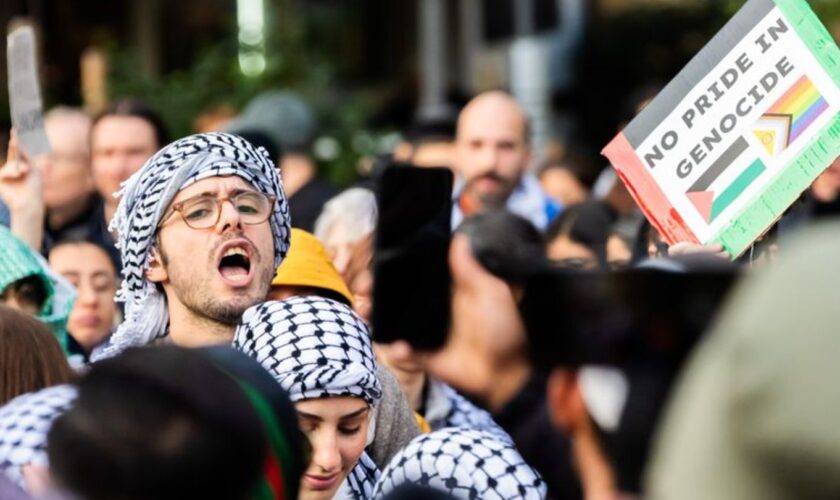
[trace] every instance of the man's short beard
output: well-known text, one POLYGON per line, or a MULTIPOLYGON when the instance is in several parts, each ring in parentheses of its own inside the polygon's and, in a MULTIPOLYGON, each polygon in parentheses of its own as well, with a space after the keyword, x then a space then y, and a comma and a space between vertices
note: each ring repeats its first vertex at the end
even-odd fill
MULTIPOLYGON (((197 317, 227 326, 236 326, 247 309, 266 300, 275 271, 272 267, 267 267, 260 276, 255 277, 258 283, 264 284, 265 289, 261 296, 255 298, 252 304, 233 304, 219 301, 214 297, 208 297, 202 303, 199 296, 193 295, 194 289, 190 290, 180 299, 184 306, 197 317)), ((156 245, 163 267, 168 268, 169 260, 160 243, 159 237, 156 237, 156 245)), ((158 285, 162 290, 162 285, 158 285)))
POLYGON ((205 318, 213 322, 222 324, 228 326, 236 326, 247 308, 251 306, 236 306, 217 301, 212 298, 199 306, 186 302, 184 305, 196 316, 205 318))
POLYGON ((189 296, 182 299, 185 306, 198 317, 203 317, 209 320, 228 326, 236 326, 247 309, 266 300, 270 285, 275 273, 271 268, 266 268, 260 276, 255 276, 255 281, 261 284, 265 284, 265 291, 248 303, 242 304, 236 304, 220 301, 213 297, 206 298, 203 303, 193 300, 189 296))
POLYGON ((470 180, 465 187, 465 191, 469 191, 483 206, 484 209, 503 208, 513 191, 513 187, 508 186, 507 182, 503 179, 493 176, 494 178, 498 179, 504 187, 498 191, 490 193, 480 191, 475 188, 475 184, 481 179, 481 177, 470 180))

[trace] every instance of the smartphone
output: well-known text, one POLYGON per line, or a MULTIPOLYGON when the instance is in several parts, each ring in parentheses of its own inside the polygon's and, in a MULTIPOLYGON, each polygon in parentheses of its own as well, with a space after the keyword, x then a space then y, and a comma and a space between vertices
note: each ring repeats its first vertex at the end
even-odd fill
POLYGON ((375 235, 373 305, 371 318, 374 341, 384 343, 405 339, 415 350, 432 351, 443 348, 450 322, 450 297, 451 277, 448 265, 448 252, 451 235, 451 221, 453 174, 448 168, 420 168, 397 163, 385 166, 374 185, 380 214, 375 235))

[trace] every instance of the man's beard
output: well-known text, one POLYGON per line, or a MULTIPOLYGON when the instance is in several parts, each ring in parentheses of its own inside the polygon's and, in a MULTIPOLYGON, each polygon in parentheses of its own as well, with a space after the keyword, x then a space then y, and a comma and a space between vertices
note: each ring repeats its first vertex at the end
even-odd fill
POLYGON ((493 173, 490 173, 468 180, 464 190, 469 192, 483 205, 483 209, 503 208, 513 190, 509 182, 505 179, 493 173), (478 190, 476 184, 484 179, 494 179, 500 187, 496 190, 491 192, 478 190))
POLYGON ((272 269, 266 268, 260 275, 255 277, 255 282, 265 284, 264 289, 250 300, 242 302, 236 300, 230 301, 222 301, 212 296, 201 297, 191 292, 182 297, 183 305, 197 316, 228 326, 236 326, 247 309, 266 300, 267 296, 274 273, 272 269))
MULTIPOLYGON (((208 289, 202 282, 197 286, 178 287, 175 291, 183 305, 197 317, 202 318, 227 326, 236 326, 244 313, 249 307, 265 301, 275 272, 274 268, 266 267, 259 276, 255 276, 255 282, 260 284, 265 288, 252 299, 244 303, 235 303, 220 301, 212 296, 201 297, 202 291, 208 289)), ((177 270, 169 266, 169 259, 158 239, 158 248, 161 258, 161 262, 168 272, 180 274, 177 270)), ((261 255, 254 245, 255 257, 261 260, 261 255)), ((251 265, 257 265, 256 261, 251 265)))

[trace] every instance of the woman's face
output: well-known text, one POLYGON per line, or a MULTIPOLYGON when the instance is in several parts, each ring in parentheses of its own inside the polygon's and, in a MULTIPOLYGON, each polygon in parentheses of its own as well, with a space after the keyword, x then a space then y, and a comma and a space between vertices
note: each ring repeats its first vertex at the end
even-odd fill
POLYGON ((295 403, 300 425, 309 440, 312 451, 311 461, 301 481, 300 500, 331 499, 349 473, 357 463, 365 448, 371 414, 371 410, 366 401, 357 397, 332 397, 299 401, 295 403))
POLYGON ((67 330, 88 353, 111 334, 117 309, 114 299, 118 281, 114 267, 104 250, 90 243, 76 243, 57 246, 50 254, 49 259, 50 266, 57 272, 69 280, 77 290, 77 296, 68 319, 67 330))

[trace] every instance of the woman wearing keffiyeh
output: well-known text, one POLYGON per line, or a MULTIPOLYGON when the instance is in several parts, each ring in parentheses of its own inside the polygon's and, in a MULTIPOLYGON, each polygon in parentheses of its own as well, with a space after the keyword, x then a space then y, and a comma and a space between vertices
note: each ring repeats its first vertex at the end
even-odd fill
POLYGON ((310 296, 267 302, 247 309, 235 334, 234 346, 260 362, 288 392, 295 405, 301 425, 312 445, 312 460, 302 479, 300 496, 302 500, 340 498, 370 498, 379 472, 364 450, 373 434, 371 426, 372 409, 382 397, 369 333, 365 324, 348 306, 325 298, 310 296))

